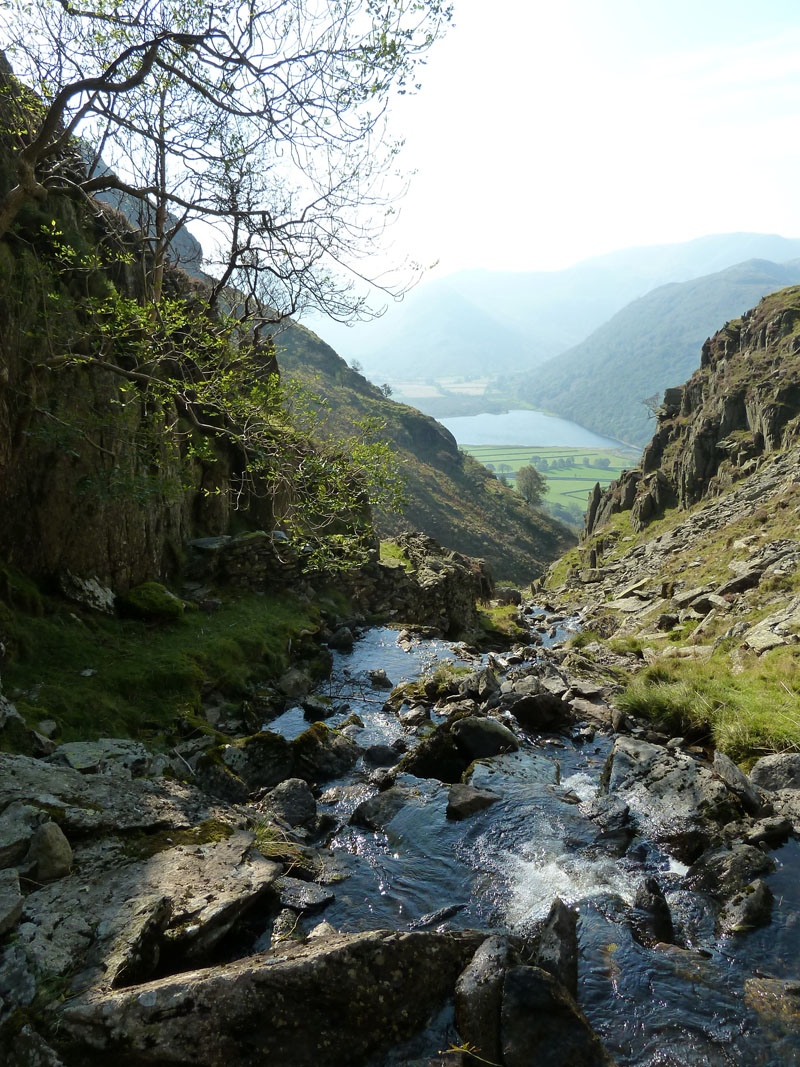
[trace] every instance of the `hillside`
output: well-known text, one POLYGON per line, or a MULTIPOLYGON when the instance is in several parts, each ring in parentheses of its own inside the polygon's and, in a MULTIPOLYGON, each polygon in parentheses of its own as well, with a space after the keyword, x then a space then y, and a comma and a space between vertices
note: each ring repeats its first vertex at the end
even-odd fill
POLYGON ((701 344, 722 322, 740 315, 765 294, 800 280, 800 260, 781 265, 763 260, 750 260, 720 272, 694 280, 662 286, 627 306, 580 344, 537 369, 536 375, 519 379, 519 394, 531 405, 557 413, 595 431, 642 446, 652 431, 652 419, 643 401, 689 375, 696 367, 701 344))
POLYGON ((356 419, 377 418, 386 426, 383 432, 396 450, 407 485, 407 502, 402 514, 382 513, 377 516, 379 529, 385 534, 396 534, 416 527, 453 549, 487 559, 497 577, 529 582, 570 543, 571 536, 566 528, 542 512, 532 512, 517 494, 500 484, 484 466, 459 451, 452 434, 431 418, 406 405, 395 403, 348 365, 331 348, 305 327, 292 325, 277 338, 278 360, 284 379, 295 378, 327 402, 326 425, 334 434, 347 435, 356 419))
POLYGON ((551 571, 547 581, 552 596, 582 612, 585 631, 574 654, 588 664, 604 664, 626 688, 618 704, 627 713, 653 721, 658 727, 712 744, 739 760, 800 745, 800 449, 800 286, 769 295, 740 319, 729 323, 702 347, 701 365, 684 386, 668 390, 655 434, 638 465, 591 499, 583 543, 551 571))
MULTIPOLYGON (((536 366, 578 344, 623 307, 661 285, 698 278, 756 257, 779 263, 800 257, 800 242, 775 235, 736 233, 706 236, 689 242, 626 249, 584 260, 564 270, 543 272, 462 271, 421 285, 397 305, 390 305, 383 318, 349 329, 330 322, 310 324, 347 360, 358 359, 374 381, 409 378, 411 368, 421 368, 424 379, 469 374, 480 377, 536 366), (477 350, 480 354, 478 375, 472 370, 477 350)), ((719 324, 717 319, 708 325, 708 333, 719 324)))

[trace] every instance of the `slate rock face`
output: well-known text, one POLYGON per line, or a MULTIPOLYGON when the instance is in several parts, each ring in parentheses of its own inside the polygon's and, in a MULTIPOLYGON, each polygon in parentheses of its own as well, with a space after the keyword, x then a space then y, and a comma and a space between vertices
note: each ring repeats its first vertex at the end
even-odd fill
POLYGON ((119 1062, 155 1067, 171 1064, 199 1067, 251 1067, 255 1063, 309 1067, 356 1067, 381 1049, 397 1044, 424 1026, 432 1013, 450 996, 458 976, 484 938, 477 932, 372 932, 315 938, 300 944, 282 943, 274 954, 257 955, 231 963, 110 992, 93 992, 64 1006, 59 1018, 60 1031, 81 1053, 84 1067, 119 1062))

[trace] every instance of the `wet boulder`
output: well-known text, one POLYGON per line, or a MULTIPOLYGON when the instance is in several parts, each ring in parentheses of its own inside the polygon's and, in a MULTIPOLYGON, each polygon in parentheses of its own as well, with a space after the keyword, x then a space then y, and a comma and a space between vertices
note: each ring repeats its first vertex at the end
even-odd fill
POLYGON ((398 786, 392 786, 386 790, 361 802, 355 809, 350 817, 349 824, 370 830, 382 830, 398 813, 407 802, 411 792, 407 787, 398 786))
POLYGON ((757 879, 737 893, 726 903, 721 912, 718 921, 720 932, 724 934, 735 934, 748 932, 753 929, 766 924, 770 921, 773 901, 773 894, 763 879, 757 879))
POLYGON ((543 970, 547 971, 559 980, 573 997, 577 997, 578 970, 577 913, 560 899, 556 897, 539 935, 536 953, 536 963, 543 970))
POLYGON ((298 776, 310 782, 322 781, 342 776, 355 764, 361 752, 361 748, 350 739, 320 722, 316 722, 291 742, 291 746, 295 769, 298 776))
POLYGON ((723 846, 710 849, 698 858, 690 867, 685 877, 685 883, 689 888, 704 891, 718 900, 724 901, 743 891, 758 875, 770 872, 775 868, 775 861, 760 849, 743 843, 735 843, 730 847, 723 846))
POLYGON ((253 1063, 290 1064, 294 1067, 342 1067, 359 1064, 416 1033, 451 994, 457 978, 484 937, 474 932, 444 933, 371 931, 282 943, 274 954, 255 955, 221 966, 198 970, 119 990, 90 992, 65 1004, 59 1013, 60 1035, 80 1062, 113 1062, 116 1057, 142 1066, 191 1063, 197 1067, 250 1067, 253 1063))
POLYGON ((538 967, 518 966, 507 971, 504 979, 501 1009, 501 1036, 502 1064, 507 1067, 559 1067, 606 1067, 615 1063, 565 987, 546 971, 538 967))
POLYGON ((495 935, 485 940, 458 979, 455 990, 455 1024, 461 1039, 480 1050, 479 1054, 486 1060, 496 1063, 502 1063, 500 1019, 505 973, 516 961, 516 956, 512 951, 506 938, 495 935))
POLYGON ((468 763, 475 759, 487 758, 504 753, 518 750, 519 743, 512 731, 494 719, 486 717, 468 716, 455 721, 451 729, 457 745, 468 758, 468 763))
POLYGON ((679 749, 670 748, 624 736, 617 736, 603 773, 603 784, 606 792, 620 797, 628 806, 639 827, 688 862, 694 860, 708 845, 721 826, 739 817, 741 810, 737 797, 711 768, 679 749))
POLYGON ((671 944, 675 941, 674 929, 670 909, 660 885, 654 877, 646 877, 635 893, 632 923, 634 936, 642 945, 649 946, 659 943, 671 944))
POLYGON ((452 785, 449 791, 446 812, 446 819, 457 821, 465 818, 492 805, 501 799, 499 795, 488 790, 478 789, 466 784, 457 783, 452 785))

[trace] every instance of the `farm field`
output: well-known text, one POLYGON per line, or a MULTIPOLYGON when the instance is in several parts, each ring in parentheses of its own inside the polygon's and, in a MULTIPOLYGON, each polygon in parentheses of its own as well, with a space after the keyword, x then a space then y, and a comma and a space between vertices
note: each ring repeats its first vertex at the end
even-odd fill
POLYGON ((638 452, 623 450, 533 446, 495 446, 461 445, 463 449, 499 476, 504 475, 513 487, 517 469, 530 464, 537 467, 547 477, 547 491, 542 503, 546 510, 562 520, 573 525, 580 525, 586 508, 588 494, 598 482, 603 489, 624 470, 634 465, 638 459, 638 452))

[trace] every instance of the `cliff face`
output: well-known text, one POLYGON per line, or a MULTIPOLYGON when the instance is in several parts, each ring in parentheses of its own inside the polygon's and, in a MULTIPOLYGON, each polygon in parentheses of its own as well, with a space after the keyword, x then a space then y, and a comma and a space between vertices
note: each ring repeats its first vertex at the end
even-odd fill
POLYGON ((796 439, 800 428, 800 287, 794 286, 768 296, 740 319, 729 323, 703 345, 700 367, 684 386, 667 390, 652 441, 645 448, 639 469, 626 472, 603 493, 595 489, 587 510, 586 535, 593 533, 615 513, 630 510, 632 527, 638 531, 670 507, 688 508, 710 494, 714 496, 755 471, 768 455, 789 447, 796 439))

